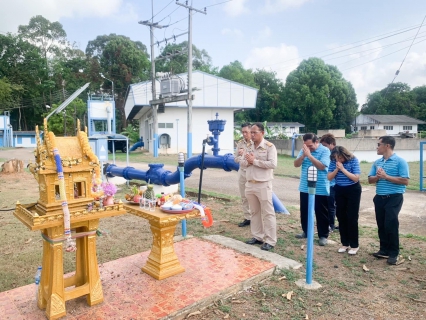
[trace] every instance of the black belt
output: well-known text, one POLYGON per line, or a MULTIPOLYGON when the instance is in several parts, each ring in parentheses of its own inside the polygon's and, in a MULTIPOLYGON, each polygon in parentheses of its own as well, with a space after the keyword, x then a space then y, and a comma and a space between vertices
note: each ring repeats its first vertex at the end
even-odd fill
POLYGON ((400 196, 403 194, 401 193, 396 193, 396 194, 380 195, 376 195, 378 196, 382 198, 382 199, 386 199, 394 197, 400 196))

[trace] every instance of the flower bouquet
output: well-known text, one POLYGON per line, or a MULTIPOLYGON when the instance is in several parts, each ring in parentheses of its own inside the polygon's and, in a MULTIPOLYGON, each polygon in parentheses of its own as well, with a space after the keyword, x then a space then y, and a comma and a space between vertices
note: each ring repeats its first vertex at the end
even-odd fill
POLYGON ((110 182, 103 182, 101 185, 102 191, 103 189, 104 194, 106 197, 110 197, 115 195, 117 191, 117 189, 116 185, 110 182))
POLYGON ((112 205, 114 204, 114 200, 113 197, 117 191, 117 188, 113 183, 109 182, 103 182, 101 185, 101 187, 103 191, 105 197, 103 201, 103 205, 112 205))

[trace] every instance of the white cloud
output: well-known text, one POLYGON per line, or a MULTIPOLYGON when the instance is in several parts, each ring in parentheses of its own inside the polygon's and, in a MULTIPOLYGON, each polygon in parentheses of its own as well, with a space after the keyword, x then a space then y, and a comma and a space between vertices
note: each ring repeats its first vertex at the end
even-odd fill
POLYGON ((239 29, 233 28, 235 29, 225 28, 221 30, 221 34, 226 35, 233 36, 239 38, 243 38, 244 36, 243 32, 239 29))
POLYGON ((256 69, 256 68, 263 69, 270 71, 274 71, 277 73, 277 77, 281 79, 285 82, 287 75, 298 66, 299 56, 297 47, 293 46, 288 46, 284 44, 281 44, 277 47, 267 47, 255 48, 251 50, 248 57, 244 62, 245 68, 249 68, 256 69))
MULTIPOLYGON (((74 0, 70 1, 46 0, 16 0, 8 1, 7 5, 1 5, 2 11, 0 22, 0 32, 9 32, 16 33, 19 25, 25 25, 29 23, 30 18, 37 15, 41 15, 51 21, 58 21, 63 17, 104 17, 116 15, 120 12, 120 7, 122 7, 123 0, 74 0)), ((129 8, 125 6, 127 14, 129 8)))
POLYGON ((298 7, 303 5, 304 3, 310 1, 308 0, 266 0, 264 5, 261 11, 262 13, 271 14, 276 13, 280 11, 283 11, 291 7, 298 7))
POLYGON ((229 15, 234 17, 237 16, 251 12, 246 4, 249 0, 234 0, 226 3, 225 4, 223 8, 225 12, 229 15))
MULTIPOLYGON (((357 100, 360 106, 367 102, 367 95, 376 91, 384 89, 393 80, 396 70, 399 69, 405 50, 398 52, 398 47, 385 45, 379 42, 373 42, 357 47, 340 47, 337 45, 333 45, 336 54, 323 57, 323 59, 327 64, 336 65, 342 73, 344 78, 352 83, 357 95, 357 100), (394 56, 392 52, 396 53, 394 56)), ((401 69, 400 74, 396 77, 395 82, 401 82, 406 83, 412 88, 426 84, 426 53, 420 48, 409 53, 401 69)))
MULTIPOLYGON (((344 77, 352 83, 357 94, 357 99, 360 107, 367 102, 367 95, 376 91, 384 89, 387 85, 391 83, 395 76, 395 73, 399 68, 402 62, 398 61, 387 62, 379 61, 375 61, 348 71, 343 73, 344 77)), ((407 57, 399 73, 394 82, 400 82, 407 83, 412 89, 426 84, 426 52, 412 52, 407 57)))
POLYGON ((267 26, 265 26, 265 27, 259 30, 256 35, 252 38, 252 44, 259 43, 263 40, 271 37, 272 33, 272 30, 267 26))

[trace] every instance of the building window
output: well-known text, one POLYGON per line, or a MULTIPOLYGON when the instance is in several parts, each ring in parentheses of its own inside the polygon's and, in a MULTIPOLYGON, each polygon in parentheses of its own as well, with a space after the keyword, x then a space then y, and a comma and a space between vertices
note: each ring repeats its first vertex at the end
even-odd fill
POLYGON ((85 182, 75 182, 74 185, 74 198, 77 199, 75 198, 85 197, 85 182))
POLYGON ((361 130, 367 130, 367 126, 361 126, 361 130))
POLYGON ((36 142, 35 137, 31 137, 31 144, 35 144, 36 142))
POLYGON ((374 126, 370 126, 370 130, 374 130, 376 128, 374 126))
POLYGON ((403 130, 405 131, 410 130, 412 130, 412 126, 403 126, 403 130))
POLYGON ((355 127, 353 127, 353 131, 355 132, 359 130, 358 129, 355 125, 355 127))
POLYGON ((158 123, 158 128, 173 128, 173 123, 158 123))
POLYGON ((387 130, 393 130, 393 126, 384 126, 384 129, 387 130))

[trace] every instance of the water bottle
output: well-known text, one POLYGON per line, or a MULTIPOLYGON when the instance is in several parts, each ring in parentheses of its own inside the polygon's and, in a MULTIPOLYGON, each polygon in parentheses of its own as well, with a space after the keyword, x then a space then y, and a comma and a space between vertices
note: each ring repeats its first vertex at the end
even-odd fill
POLYGON ((41 274, 42 268, 40 265, 37 269, 35 276, 36 293, 36 302, 38 298, 38 296, 37 298, 38 294, 39 285, 41 278, 41 274))

